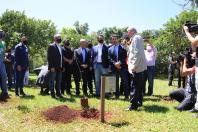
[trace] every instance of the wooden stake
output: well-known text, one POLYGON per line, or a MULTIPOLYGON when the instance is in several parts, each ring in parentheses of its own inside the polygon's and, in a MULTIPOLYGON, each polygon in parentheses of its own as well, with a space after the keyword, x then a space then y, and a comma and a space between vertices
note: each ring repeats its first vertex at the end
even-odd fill
POLYGON ((103 124, 105 121, 104 117, 105 111, 105 76, 102 76, 101 79, 101 86, 100 99, 100 104, 101 102, 100 107, 100 119, 103 124))

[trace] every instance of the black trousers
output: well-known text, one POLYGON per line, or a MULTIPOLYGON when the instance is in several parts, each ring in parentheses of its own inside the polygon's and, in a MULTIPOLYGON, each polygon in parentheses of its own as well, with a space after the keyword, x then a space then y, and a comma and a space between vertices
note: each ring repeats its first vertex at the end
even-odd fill
POLYGON ((176 90, 175 90, 171 92, 170 92, 169 96, 173 99, 178 100, 176 101, 180 102, 179 106, 177 106, 177 110, 181 110, 180 111, 184 110, 188 110, 192 109, 195 103, 194 97, 193 94, 191 94, 186 91, 184 90, 186 89, 181 88, 176 90))
POLYGON ((88 87, 90 91, 90 94, 93 94, 93 86, 94 74, 94 70, 92 69, 93 70, 88 70, 88 77, 87 75, 88 79, 87 77, 88 81, 88 87))
POLYGON ((131 74, 131 88, 130 97, 131 107, 136 108, 140 106, 142 106, 143 102, 143 92, 144 82, 143 84, 144 80, 144 72, 138 72, 140 73, 135 73, 131 74))
POLYGON ((76 95, 79 95, 80 93, 80 72, 77 66, 78 65, 73 64, 71 65, 67 64, 65 67, 65 70, 62 75, 61 89, 61 93, 63 94, 65 90, 67 93, 71 93, 71 87, 72 89, 71 80, 73 74, 74 81, 75 83, 76 95))
MULTIPOLYGON (((83 93, 84 95, 88 95, 87 90, 88 83, 88 79, 89 77, 87 76, 91 76, 89 74, 89 69, 87 68, 85 69, 81 69, 82 81, 83 82, 82 87, 83 93)), ((91 89, 89 89, 91 94, 92 92, 93 94, 93 90, 91 89)))
POLYGON ((178 88, 181 88, 181 81, 182 83, 182 88, 185 88, 186 82, 186 77, 181 77, 179 74, 178 79, 178 88))
POLYGON ((172 84, 173 79, 174 77, 174 73, 175 69, 168 69, 168 78, 169 82, 168 85, 171 86, 172 84))

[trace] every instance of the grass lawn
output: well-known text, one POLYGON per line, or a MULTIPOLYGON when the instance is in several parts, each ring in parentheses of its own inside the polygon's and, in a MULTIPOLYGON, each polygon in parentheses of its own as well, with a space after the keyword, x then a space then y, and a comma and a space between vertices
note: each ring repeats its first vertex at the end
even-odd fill
MULTIPOLYGON (((65 95, 66 99, 53 99, 48 96, 43 96, 39 95, 40 89, 33 87, 25 88, 25 92, 33 96, 25 98, 20 97, 15 97, 14 92, 10 92, 11 96, 12 94, 11 99, 4 103, 0 103, 0 131, 20 131, 49 132, 54 131, 63 132, 61 131, 69 132, 74 131, 79 132, 84 131, 82 132, 113 131, 129 132, 134 131, 162 131, 164 132, 168 131, 172 132, 183 131, 183 132, 194 131, 194 132, 198 131, 198 119, 194 118, 192 113, 186 112, 180 112, 174 109, 179 104, 174 101, 166 101, 162 98, 167 95, 168 95, 169 91, 175 89, 175 87, 167 87, 167 80, 160 79, 156 79, 154 87, 154 95, 150 97, 144 97, 144 103, 142 108, 138 111, 129 112, 127 111, 123 111, 124 108, 128 107, 129 102, 121 100, 105 100, 106 106, 106 111, 112 112, 112 118, 106 120, 106 123, 101 123, 97 120, 84 120, 76 119, 70 123, 65 124, 48 122, 43 117, 41 113, 45 110, 54 106, 62 105, 66 105, 74 109, 81 109, 80 102, 80 98, 73 96, 66 96, 65 95)), ((99 100, 95 98, 89 98, 89 105, 99 109, 99 100)))

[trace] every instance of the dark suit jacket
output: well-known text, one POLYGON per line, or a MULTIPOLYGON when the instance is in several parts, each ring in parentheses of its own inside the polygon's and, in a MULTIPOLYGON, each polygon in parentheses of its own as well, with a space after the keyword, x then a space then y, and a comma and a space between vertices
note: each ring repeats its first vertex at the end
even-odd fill
MULTIPOLYGON (((109 62, 108 51, 108 47, 104 44, 103 43, 102 52, 102 64, 104 68, 108 68, 109 66, 109 62)), ((97 63, 97 60, 96 60, 98 53, 98 45, 94 46, 94 63, 97 63)))
POLYGON ((85 64, 89 66, 86 68, 89 68, 91 63, 90 61, 91 57, 90 50, 86 48, 85 49, 86 53, 85 58, 85 62, 83 62, 83 59, 82 50, 83 49, 79 48, 75 50, 74 53, 75 59, 76 59, 78 64, 79 64, 79 67, 83 70, 81 66, 80 65, 85 64))
POLYGON ((15 56, 15 66, 19 65, 23 68, 22 69, 26 70, 29 65, 28 50, 28 48, 23 44, 22 43, 18 44, 15 48, 15 54, 14 52, 15 56))
POLYGON ((109 55, 110 63, 112 71, 116 70, 115 69, 115 68, 114 64, 118 61, 120 61, 121 63, 121 69, 126 69, 127 68, 126 61, 127 53, 125 49, 120 45, 119 44, 118 51, 118 60, 117 60, 114 50, 115 45, 114 47, 114 45, 110 47, 109 50, 109 55))
POLYGON ((63 63, 64 65, 63 60, 63 56, 62 59, 62 66, 61 63, 61 55, 58 48, 55 43, 53 43, 49 45, 47 53, 48 67, 49 71, 51 68, 55 68, 56 71, 62 71, 63 67, 63 63))

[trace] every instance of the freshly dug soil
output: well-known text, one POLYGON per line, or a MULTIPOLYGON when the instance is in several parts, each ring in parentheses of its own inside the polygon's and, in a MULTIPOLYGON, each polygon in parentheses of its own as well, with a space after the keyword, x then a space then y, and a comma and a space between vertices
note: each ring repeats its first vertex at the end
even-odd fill
MULTIPOLYGON (((48 109, 48 110, 43 112, 42 114, 43 114, 46 120, 54 122, 67 123, 71 122, 72 121, 76 118, 79 117, 77 118, 84 119, 99 119, 100 112, 97 109, 93 108, 80 110, 76 110, 68 108, 68 106, 64 105, 60 105, 62 106, 58 106, 48 109)), ((110 118, 112 114, 110 113, 105 113, 105 117, 108 118, 110 118)))
POLYGON ((61 105, 61 106, 54 107, 47 110, 48 111, 43 112, 43 114, 46 119, 47 120, 57 122, 67 123, 72 121, 75 117, 77 117, 78 114, 77 111, 75 111, 69 108, 65 105, 61 105))
POLYGON ((98 119, 100 114, 98 110, 94 108, 89 108, 91 109, 86 109, 82 110, 82 113, 81 111, 80 115, 82 118, 86 118, 91 119, 89 118, 94 119, 98 119))

